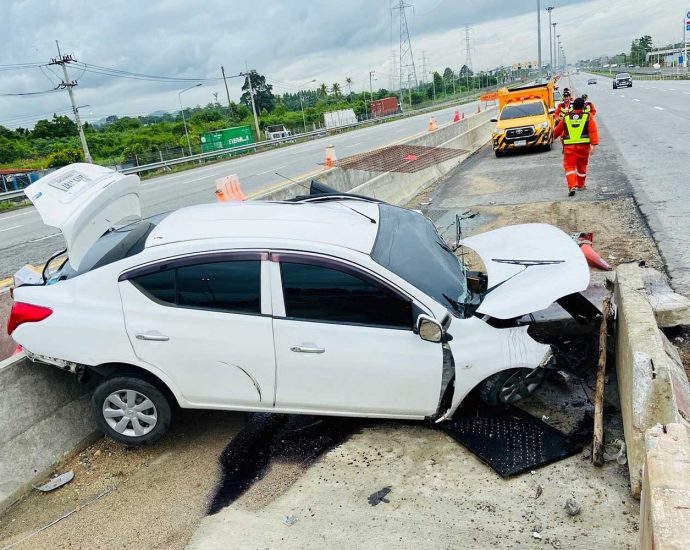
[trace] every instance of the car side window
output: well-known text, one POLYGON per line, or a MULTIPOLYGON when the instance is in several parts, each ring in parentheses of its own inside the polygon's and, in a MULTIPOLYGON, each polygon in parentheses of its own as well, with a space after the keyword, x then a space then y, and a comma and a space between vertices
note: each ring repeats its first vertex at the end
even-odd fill
POLYGON ((136 286, 152 299, 167 304, 200 309, 238 313, 261 314, 261 269, 259 260, 227 261, 187 265, 137 276, 131 279, 136 286))
POLYGON ((280 265, 286 316, 290 318, 336 323, 369 325, 385 327, 411 329, 413 325, 412 302, 377 284, 367 278, 333 268, 305 263, 293 263, 282 260, 280 265))

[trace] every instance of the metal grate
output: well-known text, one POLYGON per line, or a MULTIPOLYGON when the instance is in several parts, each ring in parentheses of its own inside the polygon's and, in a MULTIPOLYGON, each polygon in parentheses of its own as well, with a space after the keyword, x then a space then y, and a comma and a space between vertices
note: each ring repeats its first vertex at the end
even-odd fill
POLYGON ((414 173, 439 163, 449 160, 467 153, 465 150, 433 147, 406 145, 394 145, 363 153, 357 154, 335 161, 334 165, 344 169, 353 169, 376 172, 391 172, 414 173))

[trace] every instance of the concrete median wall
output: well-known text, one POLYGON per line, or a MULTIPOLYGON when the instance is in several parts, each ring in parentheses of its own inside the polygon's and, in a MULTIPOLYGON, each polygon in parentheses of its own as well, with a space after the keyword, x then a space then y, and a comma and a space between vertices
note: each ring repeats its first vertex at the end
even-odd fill
POLYGON ((90 386, 78 383, 75 377, 54 367, 33 364, 21 354, 0 363, 0 513, 19 498, 36 481, 49 474, 54 464, 66 456, 83 448, 97 437, 98 433, 89 409, 90 386))
MULTIPOLYGON (((457 157, 413 173, 389 172, 373 172, 335 167, 314 178, 339 191, 365 195, 394 204, 405 204, 418 193, 448 173, 489 140, 494 126, 489 120, 496 114, 496 109, 492 108, 481 113, 473 115, 455 123, 446 124, 431 132, 424 132, 402 143, 409 145, 462 149, 465 153, 457 157)), ((311 180, 307 179, 294 183, 290 183, 285 186, 254 197, 260 200, 283 200, 306 194, 311 180)))
POLYGON ((616 367, 627 448, 631 490, 634 496, 640 497, 645 456, 644 440, 647 430, 658 424, 668 424, 682 422, 675 401, 670 361, 666 351, 662 334, 658 328, 654 312, 647 297, 640 269, 636 264, 625 264, 618 267, 616 273, 615 300, 617 308, 616 341, 616 367))

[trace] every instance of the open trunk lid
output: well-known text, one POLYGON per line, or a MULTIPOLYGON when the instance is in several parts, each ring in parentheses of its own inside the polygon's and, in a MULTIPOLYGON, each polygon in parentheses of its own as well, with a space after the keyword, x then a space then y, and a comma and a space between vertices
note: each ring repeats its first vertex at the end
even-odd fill
POLYGON ((534 223, 508 226, 463 239, 462 244, 475 251, 482 259, 487 271, 488 283, 486 294, 476 312, 501 319, 510 319, 544 309, 560 298, 586 289, 589 284, 589 270, 586 259, 573 239, 561 230, 549 224, 534 223))
POLYGON ((70 263, 76 270, 92 245, 108 230, 126 220, 141 219, 141 212, 139 198, 139 178, 135 175, 126 175, 101 166, 82 163, 75 163, 57 170, 33 183, 23 191, 36 208, 45 224, 59 229, 65 238, 70 263))

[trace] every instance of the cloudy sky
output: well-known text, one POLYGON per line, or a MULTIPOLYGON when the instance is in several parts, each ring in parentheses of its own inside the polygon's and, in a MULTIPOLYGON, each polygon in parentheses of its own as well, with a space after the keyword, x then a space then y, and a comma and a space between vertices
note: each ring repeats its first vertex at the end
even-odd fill
MULTIPOLYGON (((55 40, 59 39, 62 52, 72 54, 79 62, 141 74, 192 79, 219 79, 221 64, 229 75, 236 75, 247 66, 266 75, 277 93, 296 90, 304 82, 342 83, 350 76, 357 91, 369 87, 368 70, 375 70, 375 89, 392 85, 391 53, 398 48, 398 10, 390 11, 391 0, 257 0, 249 1, 225 0, 0 0, 0 17, 5 31, 0 48, 0 124, 11 127, 32 126, 36 119, 69 112, 69 99, 65 91, 43 95, 7 96, 2 94, 46 91, 58 84, 59 67, 7 68, 18 63, 45 63, 56 55, 55 40)), ((427 70, 459 69, 465 61, 464 24, 470 25, 472 69, 480 70, 537 58, 536 0, 406 0, 415 6, 406 12, 419 79, 424 57, 427 70)), ((649 33, 660 44, 682 40, 682 16, 690 7, 690 0, 542 0, 542 6, 555 5, 553 15, 569 61, 629 50, 631 38, 649 33)), ((80 82, 75 91, 83 118, 94 121, 111 114, 130 115, 179 109, 178 92, 194 83, 117 78, 74 67, 70 68, 70 77, 80 82)), ((182 95, 185 105, 207 104, 218 92, 219 102, 226 103, 223 81, 209 80, 182 95)), ((548 60, 548 28, 546 11, 542 9, 543 60, 548 60)), ((239 99, 241 78, 228 79, 231 99, 239 99)))

